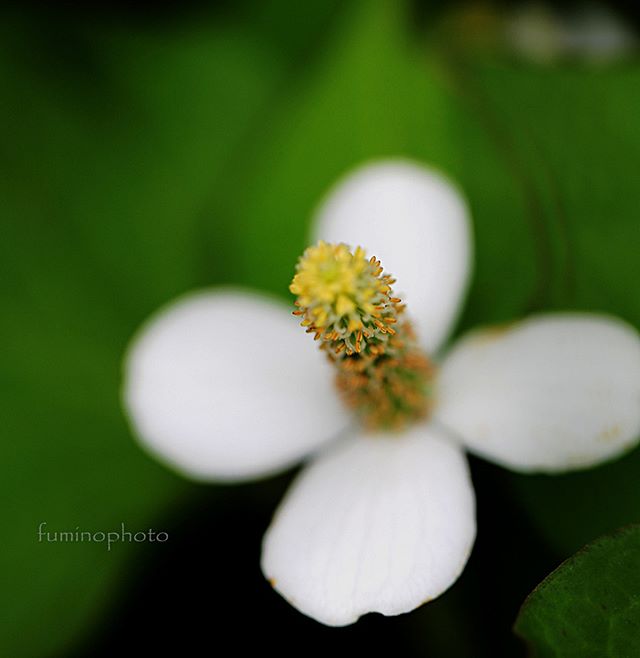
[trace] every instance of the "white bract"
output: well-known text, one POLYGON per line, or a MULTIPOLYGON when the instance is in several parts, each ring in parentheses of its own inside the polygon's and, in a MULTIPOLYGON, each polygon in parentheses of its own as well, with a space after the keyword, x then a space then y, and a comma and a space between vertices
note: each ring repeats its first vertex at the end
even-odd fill
POLYGON ((468 209, 459 192, 440 174, 410 162, 390 161, 365 166, 338 183, 323 202, 314 221, 313 240, 360 245, 377 256, 397 279, 397 287, 426 351, 439 362, 431 416, 400 433, 375 433, 361 428, 339 400, 332 382, 334 371, 291 315, 291 308, 262 294, 233 290, 205 290, 185 296, 157 313, 136 336, 126 358, 124 403, 141 443, 162 461, 189 477, 217 482, 269 475, 311 456, 278 509, 263 541, 262 570, 275 589, 300 611, 328 625, 347 625, 369 611, 396 616, 440 595, 458 578, 469 556, 475 536, 475 502, 463 448, 516 471, 557 472, 590 466, 629 450, 640 434, 640 341, 636 330, 614 317, 572 313, 542 314, 500 329, 477 329, 441 357, 439 352, 454 323, 467 286, 472 259, 468 209))

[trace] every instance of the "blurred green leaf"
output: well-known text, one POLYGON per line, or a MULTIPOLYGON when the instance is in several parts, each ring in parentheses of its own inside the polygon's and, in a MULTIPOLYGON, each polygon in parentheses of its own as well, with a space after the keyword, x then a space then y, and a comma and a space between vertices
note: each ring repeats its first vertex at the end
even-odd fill
POLYGON ((230 219, 240 242, 242 233, 253 236, 242 244, 240 280, 245 284, 285 294, 298 255, 306 245, 311 214, 330 186, 350 169, 374 158, 395 157, 413 158, 436 167, 461 182, 471 204, 477 236, 478 260, 465 325, 479 317, 485 322, 505 320, 522 312, 535 286, 536 273, 524 192, 489 137, 480 119, 453 93, 447 74, 423 48, 421 42, 410 38, 407 13, 402 3, 380 1, 359 3, 337 28, 322 58, 265 120, 266 129, 253 146, 254 157, 238 159, 226 204, 220 212, 230 219))
POLYGON ((600 538, 566 561, 532 592, 523 605, 515 625, 515 631, 526 640, 532 649, 532 655, 541 658, 598 656, 616 658, 636 656, 640 653, 640 525, 623 529, 612 535, 600 538))
POLYGON ((627 284, 639 278, 640 267, 635 248, 640 235, 635 202, 636 184, 635 168, 640 160, 640 128, 635 111, 640 101, 640 66, 637 62, 603 68, 583 67, 545 67, 494 62, 472 66, 470 76, 479 103, 503 137, 505 146, 518 166, 514 174, 527 180, 540 205, 553 251, 551 279, 553 284, 544 302, 544 306, 580 308, 616 314, 640 326, 640 298, 627 284))
POLYGON ((205 208, 217 186, 224 186, 224 162, 240 146, 282 79, 283 67, 275 56, 242 28, 193 26, 174 32, 59 26, 62 32, 14 18, 5 24, 0 66, 3 87, 0 190, 3 208, 0 291, 3 314, 0 335, 3 351, 0 410, 3 420, 1 495, 4 501, 0 571, 3 575, 0 654, 13 657, 47 655, 63 650, 82 633, 89 632, 122 577, 124 564, 134 552, 132 545, 118 545, 108 552, 103 544, 38 543, 37 528, 44 521, 48 531, 110 531, 125 523, 130 530, 145 530, 192 490, 145 455, 132 440, 119 405, 120 369, 125 346, 145 315, 181 291, 210 280, 208 259, 226 268, 224 249, 204 258, 198 237, 205 208))
POLYGON ((640 497, 637 484, 640 477, 640 450, 635 449, 629 455, 591 470, 556 476, 536 476, 512 475, 512 484, 520 502, 548 543, 561 556, 569 555, 581 546, 589 532, 603 534, 623 525, 640 520, 640 497))
MULTIPOLYGON (((637 63, 605 68, 572 67, 560 68, 492 61, 474 62, 461 71, 460 81, 502 152, 513 162, 512 173, 524 185, 541 236, 539 257, 542 287, 532 301, 531 310, 564 308, 611 313, 640 326, 640 298, 631 282, 640 280, 640 261, 637 256, 640 231, 637 216, 637 166, 640 161, 640 125, 636 119, 636 109, 640 103, 640 68, 637 63)), ((562 555, 569 555, 591 538, 640 519, 640 490, 632 484, 640 479, 640 454, 637 450, 621 460, 587 472, 553 477, 512 476, 513 485, 526 509, 551 546, 562 555)))

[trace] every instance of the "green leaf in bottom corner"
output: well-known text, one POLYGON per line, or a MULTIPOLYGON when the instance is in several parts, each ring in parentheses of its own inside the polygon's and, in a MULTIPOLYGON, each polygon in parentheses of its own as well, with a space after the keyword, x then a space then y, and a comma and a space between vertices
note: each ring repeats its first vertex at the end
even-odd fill
POLYGON ((601 538, 587 546, 565 562, 542 582, 528 597, 521 609, 514 628, 517 634, 526 640, 537 658, 563 657, 616 658, 629 658, 640 656, 640 525, 633 525, 601 538))

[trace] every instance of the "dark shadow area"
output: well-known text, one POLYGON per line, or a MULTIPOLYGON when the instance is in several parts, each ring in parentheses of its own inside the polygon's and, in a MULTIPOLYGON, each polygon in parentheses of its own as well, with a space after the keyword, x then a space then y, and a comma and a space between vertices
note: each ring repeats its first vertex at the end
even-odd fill
POLYGON ((127 584, 114 602, 104 626, 72 654, 72 658, 114 656, 126 646, 127 653, 149 655, 175 651, 182 656, 225 647, 249 654, 276 644, 279 655, 298 655, 309 647, 320 652, 351 652, 413 656, 472 657, 525 656, 523 648, 510 629, 518 610, 527 593, 559 562, 536 538, 522 512, 511 501, 505 474, 498 468, 473 459, 473 472, 478 500, 478 538, 471 558, 461 578, 443 597, 409 614, 390 619, 370 614, 351 627, 327 628, 300 614, 273 591, 263 577, 259 565, 261 539, 275 507, 290 478, 286 475, 266 482, 232 487, 198 487, 193 503, 175 517, 155 524, 168 530, 170 539, 165 545, 142 545, 137 561, 122 579, 127 584))

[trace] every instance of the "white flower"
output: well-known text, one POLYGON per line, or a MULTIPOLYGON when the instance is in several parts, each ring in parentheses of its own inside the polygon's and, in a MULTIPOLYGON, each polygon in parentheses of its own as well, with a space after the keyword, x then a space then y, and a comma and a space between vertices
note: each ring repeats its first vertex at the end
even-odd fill
MULTIPOLYGON (((551 472, 587 467, 619 454, 633 445, 640 432, 640 343, 636 330, 613 317, 572 313, 539 315, 501 329, 478 330, 463 339, 440 361, 432 415, 400 434, 372 434, 355 422, 334 392, 332 368, 291 316, 291 307, 258 293, 214 289, 191 294, 171 304, 150 320, 135 339, 127 356, 124 403, 143 446, 163 461, 192 478, 221 481, 239 480, 274 473, 313 453, 277 511, 263 542, 262 569, 274 588, 302 612, 328 625, 347 625, 369 611, 390 615, 406 612, 441 594, 455 581, 467 561, 475 536, 474 495, 462 447, 514 470, 551 472)), ((436 357, 453 324, 466 288, 472 256, 467 206, 457 191, 441 175, 409 162, 393 161, 367 165, 340 182, 321 206, 314 223, 314 239, 362 246, 378 257, 393 275, 426 352, 436 357)))

